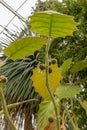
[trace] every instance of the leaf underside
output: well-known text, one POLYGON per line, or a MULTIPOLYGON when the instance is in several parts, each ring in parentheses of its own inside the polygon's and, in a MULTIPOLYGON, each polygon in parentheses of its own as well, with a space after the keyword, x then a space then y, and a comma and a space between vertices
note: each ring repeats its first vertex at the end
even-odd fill
POLYGON ((57 11, 43 11, 45 12, 40 12, 36 13, 38 12, 34 13, 31 17, 30 15, 30 20, 29 24, 31 25, 33 31, 35 31, 36 33, 40 33, 39 34, 56 38, 57 37, 63 37, 72 35, 75 30, 77 30, 75 21, 74 21, 72 16, 70 16, 56 12, 57 11))
POLYGON ((39 50, 42 46, 42 45, 46 44, 47 40, 47 39, 39 37, 25 37, 27 38, 23 38, 14 42, 11 43, 4 51, 5 55, 8 56, 13 60, 15 60, 19 58, 23 58, 28 55, 34 53, 34 51, 39 50))

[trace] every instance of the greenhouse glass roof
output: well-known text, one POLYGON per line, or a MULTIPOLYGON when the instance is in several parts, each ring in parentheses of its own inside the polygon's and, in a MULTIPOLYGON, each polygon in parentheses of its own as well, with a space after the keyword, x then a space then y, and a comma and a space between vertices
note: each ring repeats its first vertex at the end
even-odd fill
POLYGON ((9 43, 9 39, 8 38, 10 33, 15 35, 16 34, 22 31, 20 30, 24 27, 25 27, 27 21, 29 16, 30 16, 32 11, 32 7, 35 7, 35 5, 37 1, 38 0, 0 0, 0 57, 2 56, 2 52, 3 46, 2 48, 2 43, 5 42, 8 44, 9 43))
POLYGON ((28 17, 31 13, 32 9, 32 7, 34 7, 37 0, 0 0, 0 38, 1 38, 6 28, 14 30, 18 28, 15 27, 21 28, 19 27, 23 25, 21 24, 24 24, 24 21, 25 23, 28 17))

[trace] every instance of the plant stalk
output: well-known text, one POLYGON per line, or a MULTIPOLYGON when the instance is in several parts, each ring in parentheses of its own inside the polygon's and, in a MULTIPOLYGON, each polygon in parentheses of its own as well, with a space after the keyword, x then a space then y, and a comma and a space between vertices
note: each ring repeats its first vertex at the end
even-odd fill
POLYGON ((67 115, 72 124, 73 128, 76 128, 75 124, 66 106, 66 109, 67 115))
POLYGON ((48 37, 48 42, 46 46, 46 54, 45 58, 46 70, 46 86, 47 88, 53 103, 56 116, 57 126, 57 130, 60 130, 60 124, 59 121, 60 123, 59 118, 58 114, 59 116, 58 111, 56 104, 55 99, 50 87, 49 82, 49 56, 48 51, 49 53, 49 47, 51 43, 50 37, 49 39, 48 37))
MULTIPOLYGON (((22 105, 22 104, 31 102, 36 101, 38 102, 38 99, 28 99, 30 100, 26 100, 21 102, 14 103, 9 105, 6 105, 7 109, 9 110, 16 107, 17 106, 22 105)), ((0 115, 5 113, 4 112, 2 109, 0 112, 0 115)))
POLYGON ((3 90, 0 86, 0 96, 2 103, 4 114, 10 125, 12 129, 12 130, 16 130, 16 128, 10 116, 7 108, 6 103, 3 92, 3 90))

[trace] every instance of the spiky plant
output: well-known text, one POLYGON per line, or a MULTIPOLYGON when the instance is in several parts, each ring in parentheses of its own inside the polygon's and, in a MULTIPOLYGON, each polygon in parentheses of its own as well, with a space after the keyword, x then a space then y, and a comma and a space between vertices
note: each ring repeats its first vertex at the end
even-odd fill
MULTIPOLYGON (((36 115, 35 114, 38 109, 39 102, 41 101, 41 98, 38 93, 36 93, 32 85, 32 80, 31 82, 30 77, 32 74, 32 69, 36 67, 39 61, 38 61, 37 57, 39 52, 37 51, 33 54, 28 56, 23 59, 19 59, 15 61, 9 60, 6 61, 5 65, 0 68, 0 75, 4 75, 8 78, 8 82, 5 88, 4 92, 6 99, 7 104, 13 103, 26 100, 35 98, 38 99, 38 102, 36 101, 30 103, 26 103, 20 106, 15 108, 15 109, 10 110, 10 113, 13 119, 16 123, 20 130, 22 126, 23 128, 23 121, 24 123, 24 130, 33 130, 32 118, 36 115), (33 113, 33 117, 32 116, 33 113)), ((31 30, 29 25, 26 25, 25 27, 21 29, 21 32, 16 35, 16 31, 14 35, 14 33, 7 29, 5 35, 7 35, 8 42, 7 43, 5 39, 1 39, 1 45, 3 48, 7 47, 10 42, 25 36, 31 36, 32 34, 31 30)), ((10 128, 8 123, 5 119, 5 129, 11 130, 10 129, 12 128, 10 128)), ((1 57, 1 59, 5 59, 6 58, 3 54, 1 57)), ((34 119, 33 120, 34 122, 34 119)))
POLYGON ((18 120, 17 116, 18 116, 22 117, 20 118, 20 122, 22 122, 23 125, 23 123, 22 121, 26 120, 25 121, 25 125, 24 123, 25 130, 31 129, 32 130, 32 114, 35 114, 38 108, 38 105, 40 101, 40 98, 39 94, 35 92, 35 91, 32 85, 32 80, 31 82, 30 77, 32 74, 32 69, 36 67, 38 63, 37 56, 38 52, 37 51, 33 54, 35 55, 30 55, 23 59, 19 59, 15 61, 10 60, 9 59, 6 63, 2 68, 1 67, 0 74, 5 75, 7 78, 8 76, 8 82, 5 89, 4 94, 5 92, 5 96, 7 100, 8 105, 10 103, 12 103, 22 101, 35 98, 38 99, 39 99, 38 103, 37 101, 35 102, 36 101, 29 103, 27 103, 21 106, 16 108, 9 113, 13 113, 13 115, 12 115, 14 119, 18 120), (31 123, 28 123, 29 122, 31 123))

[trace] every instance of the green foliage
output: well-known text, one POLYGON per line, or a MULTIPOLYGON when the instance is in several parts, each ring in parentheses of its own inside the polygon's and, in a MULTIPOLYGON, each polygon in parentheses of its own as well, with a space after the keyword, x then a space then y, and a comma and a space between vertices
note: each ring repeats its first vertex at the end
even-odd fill
MULTIPOLYGON (((77 30, 76 29, 76 24, 73 19, 73 17, 66 15, 51 11, 47 11, 49 12, 45 12, 33 13, 35 14, 30 17, 31 18, 30 23, 32 27, 32 29, 38 33, 46 36, 55 37, 64 37, 68 35, 72 35, 73 31, 77 30)), ((27 37, 11 43, 4 51, 5 55, 9 56, 10 58, 14 60, 18 58, 23 58, 27 55, 32 53, 36 50, 40 49, 42 45, 46 44, 47 43, 47 39, 39 37, 27 37), (37 43, 37 47, 36 45, 37 43)))
POLYGON ((3 86, 5 86, 6 81, 7 83, 7 78, 4 76, 0 76, 0 97, 1 101, 4 114, 5 118, 6 118, 10 125, 13 130, 16 130, 16 127, 13 122, 8 110, 7 107, 6 101, 4 96, 3 89, 4 91, 3 86))
POLYGON ((40 96, 36 93, 35 92, 35 91, 32 85, 32 80, 31 82, 30 77, 32 74, 32 69, 36 67, 38 63, 37 58, 38 52, 35 52, 34 55, 30 55, 28 56, 24 59, 19 59, 15 61, 9 60, 8 60, 4 66, 3 65, 0 71, 0 74, 2 74, 6 76, 7 78, 8 76, 8 82, 5 88, 4 93, 7 99, 11 100, 12 98, 12 102, 22 101, 23 100, 27 100, 31 98, 37 98, 40 96))
POLYGON ((80 94, 81 90, 80 86, 76 85, 77 86, 73 85, 69 86, 71 85, 60 85, 60 88, 59 86, 55 94, 55 96, 56 94, 58 98, 63 99, 61 98, 66 98, 75 97, 76 94, 80 94))
MULTIPOLYGON (((4 90, 4 94, 6 99, 7 104, 14 104, 15 102, 18 103, 21 101, 27 102, 25 101, 27 100, 34 99, 34 98, 39 100, 39 102, 36 101, 36 102, 25 103, 20 105, 21 106, 15 106, 17 107, 13 110, 10 110, 10 112, 14 113, 15 116, 14 119, 17 119, 16 115, 20 114, 18 115, 22 118, 20 118, 20 122, 23 123, 23 121, 22 116, 29 112, 28 116, 32 116, 31 115, 36 113, 38 109, 38 106, 42 99, 39 95, 39 94, 35 92, 34 87, 32 85, 32 80, 31 82, 30 77, 32 74, 32 69, 36 67, 38 63, 37 57, 38 53, 38 51, 35 51, 35 53, 26 57, 23 59, 18 59, 14 61, 12 60, 5 61, 7 62, 0 68, 0 75, 2 74, 6 76, 7 78, 8 76, 8 84, 7 82, 6 86, 4 90)), ((25 115, 25 121, 27 117, 25 115)), ((27 123, 23 124, 26 125, 26 124, 27 123)), ((31 119, 32 121, 32 118, 31 119)))
POLYGON ((79 101, 82 107, 86 112, 87 115, 87 101, 83 100, 85 101, 79 101))
POLYGON ((83 82, 87 82, 87 78, 82 78, 84 79, 80 79, 77 81, 78 83, 83 82))
POLYGON ((51 99, 46 99, 48 100, 44 100, 40 105, 40 107, 38 113, 38 130, 43 130, 49 122, 48 123, 48 118, 52 116, 54 117, 55 115, 54 107, 51 99))
POLYGON ((72 72, 70 73, 75 73, 84 69, 87 68, 87 60, 82 60, 84 61, 79 61, 75 63, 72 67, 70 71, 72 72))
POLYGON ((23 38, 17 41, 12 42, 4 51, 5 55, 9 56, 11 59, 15 60, 19 58, 23 58, 29 54, 31 54, 35 52, 33 51, 39 50, 42 46, 42 45, 46 44, 47 40, 47 39, 39 37, 25 37, 27 38, 23 38))
POLYGON ((70 16, 58 13, 59 12, 51 11, 47 11, 43 12, 33 13, 35 14, 31 16, 30 19, 30 23, 32 30, 36 31, 35 32, 45 36, 55 37, 53 38, 58 37, 64 37, 70 35, 74 34, 73 33, 73 30, 74 32, 77 28, 76 27, 76 23, 74 21, 72 16, 70 16))
POLYGON ((62 70, 61 73, 64 78, 67 74, 67 73, 71 66, 72 62, 72 58, 68 58, 70 59, 65 60, 61 67, 62 70))

